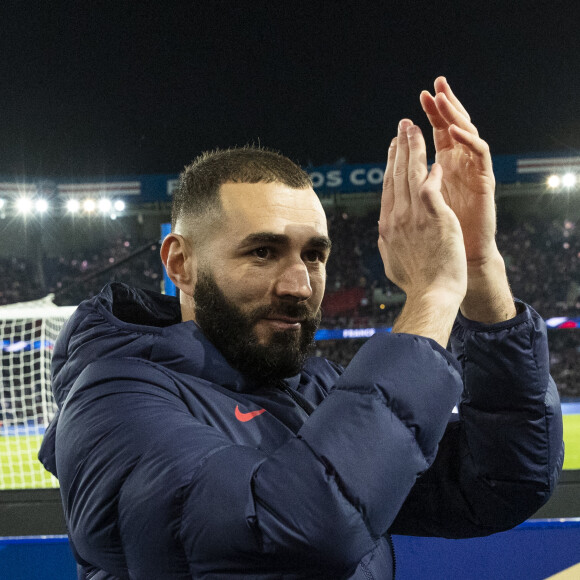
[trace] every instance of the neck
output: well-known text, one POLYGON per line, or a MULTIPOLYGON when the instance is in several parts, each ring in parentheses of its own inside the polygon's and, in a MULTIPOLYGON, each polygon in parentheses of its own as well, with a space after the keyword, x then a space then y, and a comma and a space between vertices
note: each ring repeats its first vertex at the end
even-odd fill
POLYGON ((191 321, 195 321, 195 308, 194 301, 192 297, 188 296, 182 292, 180 292, 180 303, 182 319, 182 322, 191 321))

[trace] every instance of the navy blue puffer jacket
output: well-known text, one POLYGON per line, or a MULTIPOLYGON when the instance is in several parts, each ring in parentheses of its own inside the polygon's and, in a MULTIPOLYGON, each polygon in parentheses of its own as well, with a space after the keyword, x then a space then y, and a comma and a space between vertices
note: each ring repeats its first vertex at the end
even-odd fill
POLYGON ((389 533, 458 537, 485 535, 513 527, 534 513, 552 493, 563 461, 561 413, 556 388, 549 375, 546 330, 536 312, 520 303, 517 318, 497 325, 484 325, 457 318, 449 353, 427 338, 403 334, 375 335, 364 345, 345 370, 324 359, 310 358, 301 373, 278 386, 252 383, 229 365, 193 322, 182 323, 177 299, 112 283, 95 298, 80 305, 59 336, 53 357, 53 389, 60 409, 46 433, 39 458, 58 477, 71 543, 79 565, 79 578, 166 579, 392 578, 394 562, 389 533), (459 406, 459 419, 450 421, 455 404, 459 406))

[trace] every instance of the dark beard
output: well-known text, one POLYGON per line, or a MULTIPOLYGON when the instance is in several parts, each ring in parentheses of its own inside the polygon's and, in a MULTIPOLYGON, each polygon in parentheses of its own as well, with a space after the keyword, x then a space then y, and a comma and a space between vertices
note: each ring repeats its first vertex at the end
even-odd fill
POLYGON ((218 286, 211 272, 204 271, 199 273, 194 293, 196 321, 205 335, 219 350, 231 366, 260 383, 275 382, 299 373, 309 352, 314 345, 314 336, 322 318, 320 309, 314 314, 303 304, 280 302, 275 306, 258 307, 248 314, 244 314, 237 306, 229 301, 218 286), (260 344, 254 329, 256 322, 271 315, 278 315, 303 319, 300 331, 281 331, 272 333, 269 344, 265 345, 260 344))

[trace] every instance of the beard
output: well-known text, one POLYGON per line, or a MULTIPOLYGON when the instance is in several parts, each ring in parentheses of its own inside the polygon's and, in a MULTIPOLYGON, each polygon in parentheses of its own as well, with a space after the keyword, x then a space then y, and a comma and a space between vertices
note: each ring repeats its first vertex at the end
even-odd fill
POLYGON ((279 302, 275 305, 258 307, 246 314, 226 297, 209 271, 200 271, 194 292, 195 310, 196 321, 205 335, 221 353, 231 366, 260 383, 269 382, 276 382, 299 373, 309 353, 314 345, 314 336, 321 320, 321 312, 320 308, 313 314, 305 304, 286 302, 279 302), (299 331, 292 330, 272 332, 268 344, 261 344, 255 330, 255 325, 259 320, 276 315, 296 318, 302 321, 299 331))

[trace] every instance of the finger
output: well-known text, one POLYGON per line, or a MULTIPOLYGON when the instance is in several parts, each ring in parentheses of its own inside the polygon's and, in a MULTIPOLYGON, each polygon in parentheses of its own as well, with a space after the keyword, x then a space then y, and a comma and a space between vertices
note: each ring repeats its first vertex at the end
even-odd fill
POLYGON ((408 179, 411 203, 417 203, 421 185, 425 182, 428 174, 427 170, 426 147, 425 142, 421 130, 418 126, 413 125, 407 129, 408 142, 409 148, 408 179))
POLYGON ((447 206, 441 192, 441 188, 443 172, 441 165, 437 163, 434 163, 426 180, 420 190, 420 198, 427 212, 435 217, 439 216, 443 212, 447 210, 447 206))
POLYGON ((448 132, 449 124, 441 114, 438 108, 434 98, 428 91, 421 91, 420 98, 421 105, 433 129, 433 133, 434 143, 437 151, 439 151, 453 147, 453 142, 448 132))
POLYGON ((409 150, 407 132, 408 127, 412 126, 412 122, 408 119, 404 119, 400 121, 398 129, 396 153, 395 158, 393 179, 394 183, 394 210, 404 212, 409 206, 411 202, 408 181, 408 170, 409 150))
POLYGON ((471 158, 479 169, 486 172, 493 173, 491 156, 489 147, 486 141, 485 141, 478 136, 455 125, 450 125, 449 129, 450 137, 468 149, 472 155, 471 158))
POLYGON ((459 100, 454 94, 449 85, 446 78, 441 76, 436 79, 434 84, 436 93, 443 93, 453 105, 461 114, 465 116, 468 121, 472 120, 471 119, 469 114, 465 108, 459 100))
POLYGON ((423 90, 420 95, 420 102, 424 111, 426 114, 431 124, 435 128, 447 128, 448 124, 442 116, 438 108, 434 98, 427 90, 423 90))
POLYGON ((394 183, 393 178, 395 158, 397 146, 397 137, 393 138, 389 147, 386 168, 383 182, 383 186, 381 202, 381 208, 379 220, 382 221, 392 212, 394 201, 394 183))
POLYGON ((447 125, 455 124, 465 130, 471 132, 476 135, 478 134, 476 127, 470 122, 469 117, 467 117, 457 109, 444 93, 437 93, 434 98, 435 103, 441 116, 447 123, 447 125))

